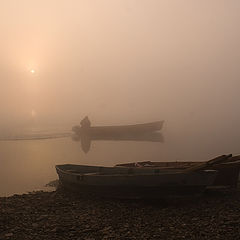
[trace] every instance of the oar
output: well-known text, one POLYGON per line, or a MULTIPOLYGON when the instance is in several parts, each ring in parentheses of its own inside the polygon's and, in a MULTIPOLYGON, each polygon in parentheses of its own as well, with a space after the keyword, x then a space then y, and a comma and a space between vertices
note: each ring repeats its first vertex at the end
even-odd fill
POLYGON ((232 157, 232 154, 228 154, 230 155, 222 155, 215 158, 206 162, 200 164, 196 166, 190 167, 184 170, 186 172, 196 171, 204 169, 207 167, 213 166, 213 165, 226 162, 232 157))
POLYGON ((235 155, 237 156, 233 156, 229 158, 229 162, 233 162, 238 161, 240 160, 240 155, 235 155))

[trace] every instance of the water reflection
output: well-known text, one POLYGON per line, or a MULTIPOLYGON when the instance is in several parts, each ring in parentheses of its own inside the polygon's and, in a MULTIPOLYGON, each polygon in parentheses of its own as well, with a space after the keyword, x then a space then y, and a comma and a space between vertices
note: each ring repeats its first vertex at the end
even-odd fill
POLYGON ((120 136, 112 136, 108 135, 104 136, 91 136, 88 134, 76 135, 78 134, 73 134, 72 138, 74 141, 78 141, 81 142, 81 146, 82 150, 86 153, 90 151, 92 141, 100 140, 117 141, 132 141, 139 142, 137 141, 146 142, 157 142, 162 143, 164 142, 164 138, 162 134, 158 132, 151 132, 149 133, 145 133, 136 135, 120 136))

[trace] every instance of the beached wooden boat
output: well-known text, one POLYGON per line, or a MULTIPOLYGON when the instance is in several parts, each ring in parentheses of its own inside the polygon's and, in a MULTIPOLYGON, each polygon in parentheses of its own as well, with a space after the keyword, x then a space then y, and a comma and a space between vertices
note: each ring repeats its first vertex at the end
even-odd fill
POLYGON ((236 156, 232 157, 231 155, 227 156, 227 154, 225 160, 220 161, 210 164, 212 160, 211 160, 207 162, 202 161, 202 162, 166 162, 158 162, 146 161, 134 163, 134 162, 130 163, 118 164, 115 166, 130 168, 154 168, 164 170, 174 171, 179 170, 187 171, 189 168, 191 171, 195 168, 208 169, 216 170, 218 171, 217 176, 214 181, 212 185, 215 186, 223 186, 227 187, 236 188, 239 180, 240 166, 240 156, 236 156))
POLYGON ((110 196, 117 196, 115 195, 127 196, 131 195, 138 196, 162 196, 168 194, 176 194, 178 195, 202 192, 208 186, 212 184, 216 177, 217 171, 213 170, 204 170, 195 172, 171 171, 152 168, 111 167, 76 165, 65 164, 67 165, 57 165, 56 168, 61 185, 72 190, 85 191, 94 193, 98 193, 110 196))

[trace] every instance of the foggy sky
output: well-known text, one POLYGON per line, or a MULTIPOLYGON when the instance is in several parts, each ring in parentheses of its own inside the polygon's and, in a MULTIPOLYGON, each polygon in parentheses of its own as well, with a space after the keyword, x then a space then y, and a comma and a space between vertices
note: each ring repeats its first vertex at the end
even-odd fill
POLYGON ((239 66, 240 54, 240 1, 234 0, 96 0, 0 0, 0 95, 1 125, 12 124, 32 124, 31 111, 36 112, 35 121, 39 124, 70 124, 76 123, 87 114, 95 124, 113 124, 165 120, 165 129, 174 126, 179 138, 188 135, 205 138, 209 135, 216 137, 238 138, 240 114, 239 108, 240 70, 239 66), (30 73, 30 69, 36 69, 35 75, 30 73))

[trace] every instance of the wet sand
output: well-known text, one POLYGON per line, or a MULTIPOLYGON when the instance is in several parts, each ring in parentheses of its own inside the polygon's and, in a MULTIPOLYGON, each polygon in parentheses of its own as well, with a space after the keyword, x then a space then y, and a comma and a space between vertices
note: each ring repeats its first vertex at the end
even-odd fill
POLYGON ((123 239, 201 239, 239 239, 240 233, 240 191, 234 192, 223 192, 207 193, 199 197, 163 200, 127 200, 105 199, 95 196, 91 196, 71 194, 62 190, 58 190, 54 192, 41 192, 19 195, 15 195, 11 197, 0 198, 0 239, 28 240, 49 240, 53 239, 66 240, 123 239))

